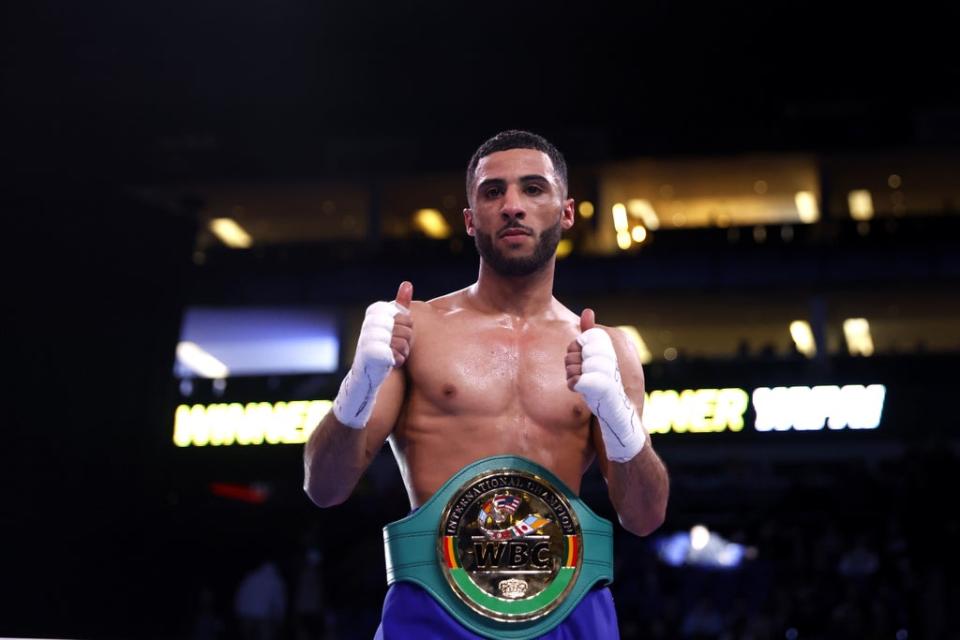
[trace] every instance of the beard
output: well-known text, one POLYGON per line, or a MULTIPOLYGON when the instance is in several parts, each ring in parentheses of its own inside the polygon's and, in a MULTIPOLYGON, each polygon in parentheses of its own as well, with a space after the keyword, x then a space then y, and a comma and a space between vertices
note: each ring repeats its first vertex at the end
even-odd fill
MULTIPOLYGON (((499 275, 510 277, 528 276, 542 269, 551 259, 554 255, 562 234, 561 222, 558 218, 557 223, 540 233, 532 254, 520 257, 510 257, 504 254, 496 247, 492 235, 476 230, 475 243, 478 252, 484 261, 499 275)), ((515 222, 505 228, 527 228, 515 222)))

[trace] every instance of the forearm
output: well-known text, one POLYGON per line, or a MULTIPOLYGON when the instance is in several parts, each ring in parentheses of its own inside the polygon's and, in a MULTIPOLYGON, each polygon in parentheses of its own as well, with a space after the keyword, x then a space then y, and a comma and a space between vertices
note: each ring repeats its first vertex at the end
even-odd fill
POLYGON ((404 281, 394 302, 375 302, 367 308, 352 366, 341 384, 331 409, 311 435, 304 449, 304 489, 312 501, 320 507, 334 506, 343 502, 349 497, 361 476, 391 431, 398 417, 404 394, 404 378, 399 369, 409 354, 412 335, 412 322, 409 311, 413 286, 404 281))
POLYGON ((642 367, 636 352, 621 332, 594 327, 593 311, 585 310, 581 317, 581 334, 568 348, 566 359, 568 386, 580 394, 595 417, 594 444, 601 457, 601 468, 608 485, 609 494, 623 526, 634 534, 645 536, 656 530, 664 522, 669 488, 669 481, 665 467, 655 452, 641 420, 645 388, 642 367))
POLYGON ((618 515, 621 523, 626 529, 639 536, 647 536, 655 530, 664 522, 669 491, 669 481, 666 468, 648 441, 641 451, 631 460, 621 463, 609 461, 606 475, 609 495, 618 515))
POLYGON ((311 435, 306 445, 304 455, 304 470, 305 474, 304 489, 309 497, 317 506, 324 507, 334 506, 343 502, 349 497, 369 462, 367 450, 367 430, 350 428, 340 423, 331 411, 324 418, 311 435))

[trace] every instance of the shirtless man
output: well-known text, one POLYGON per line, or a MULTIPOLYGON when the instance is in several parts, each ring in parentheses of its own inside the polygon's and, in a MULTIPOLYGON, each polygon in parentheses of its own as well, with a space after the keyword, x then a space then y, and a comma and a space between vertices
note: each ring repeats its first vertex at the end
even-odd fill
MULTIPOLYGON (((468 208, 463 211, 467 234, 474 237, 481 258, 478 280, 469 287, 426 302, 413 301, 413 284, 403 281, 393 302, 377 302, 368 309, 353 365, 330 412, 312 434, 305 448, 305 490, 313 502, 322 508, 344 502, 386 439, 390 442, 414 510, 426 503, 450 477, 474 461, 501 454, 525 457, 553 473, 575 496, 583 475, 596 457, 621 524, 635 535, 649 535, 664 521, 668 490, 668 475, 640 421, 644 398, 644 377, 637 354, 622 332, 595 324, 593 311, 587 308, 579 317, 552 296, 556 249, 561 233, 574 224, 574 200, 567 196, 566 166, 562 156, 547 140, 526 132, 508 131, 491 138, 475 152, 467 171, 468 208)), ((411 583, 395 582, 388 591, 379 637, 478 637, 459 626, 430 596, 411 583)), ((546 638, 615 637, 616 622, 608 590, 593 589, 546 638)))

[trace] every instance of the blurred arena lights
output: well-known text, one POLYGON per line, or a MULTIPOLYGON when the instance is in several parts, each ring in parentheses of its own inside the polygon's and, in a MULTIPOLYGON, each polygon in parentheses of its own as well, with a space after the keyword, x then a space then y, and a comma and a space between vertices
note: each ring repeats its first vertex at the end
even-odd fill
POLYGON ((579 213, 585 219, 589 219, 593 217, 594 211, 594 206, 592 202, 586 200, 579 203, 578 209, 579 213))
POLYGON ((201 377, 217 379, 224 378, 229 375, 229 369, 225 364, 193 342, 189 341, 182 341, 177 345, 176 354, 179 363, 201 377))
POLYGON ((650 201, 645 199, 629 199, 626 204, 627 211, 633 217, 642 220, 644 226, 651 230, 655 230, 659 228, 659 219, 650 201))
POLYGON ((874 351, 874 345, 868 320, 864 318, 849 318, 844 320, 843 325, 843 330, 849 354, 852 355, 858 355, 867 357, 873 355, 874 351))
POLYGON ((690 544, 692 549, 696 551, 700 551, 706 547, 710 539, 710 531, 704 525, 695 525, 690 532, 690 544))
POLYGON ((612 208, 612 213, 615 230, 619 233, 628 231, 628 225, 627 210, 624 204, 620 203, 615 203, 612 208))
POLYGON ((672 534, 660 535, 655 538, 654 543, 659 559, 666 564, 673 567, 688 566, 715 569, 734 569, 740 566, 745 559, 754 559, 757 555, 757 549, 727 540, 715 531, 711 531, 701 523, 692 527, 690 531, 677 532, 672 534))
POLYGON ((209 221, 209 229, 213 233, 227 246, 233 248, 249 248, 252 244, 252 237, 236 221, 231 218, 215 218, 209 221))
POLYGON ((429 237, 436 239, 444 239, 449 238, 452 232, 448 223, 439 210, 430 208, 424 208, 416 211, 413 216, 416 227, 429 237))
POLYGON ((642 244, 647 238, 647 232, 646 228, 642 225, 635 225, 631 231, 631 237, 633 241, 638 244, 642 244))
POLYGON ((209 485, 210 494, 228 499, 257 505, 262 504, 268 499, 270 492, 268 485, 260 483, 250 484, 250 485, 219 482, 214 482, 209 485))
POLYGON ((872 219, 874 215, 874 209, 872 197, 870 191, 865 189, 852 190, 848 194, 848 205, 851 218, 860 221, 866 221, 872 219))
POLYGON ((810 324, 806 321, 802 320, 794 320, 789 327, 790 333, 793 340, 798 351, 808 358, 813 358, 816 354, 816 344, 810 324))
POLYGON ((817 222, 820 217, 819 207, 815 195, 810 191, 798 191, 795 196, 795 202, 799 217, 801 222, 809 224, 817 222))
POLYGON ((611 210, 616 234, 616 239, 618 247, 622 250, 628 250, 632 243, 627 214, 627 210, 624 204, 618 202, 613 205, 611 210))

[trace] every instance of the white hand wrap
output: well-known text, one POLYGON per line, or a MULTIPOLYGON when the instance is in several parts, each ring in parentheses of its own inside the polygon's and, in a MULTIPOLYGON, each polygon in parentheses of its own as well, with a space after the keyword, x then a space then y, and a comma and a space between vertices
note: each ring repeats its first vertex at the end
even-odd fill
POLYGON ((598 419, 608 459, 615 462, 627 462, 639 453, 645 444, 646 434, 633 402, 627 397, 622 383, 616 354, 610 337, 604 329, 595 327, 582 333, 577 339, 582 348, 582 373, 574 389, 581 394, 592 412, 598 419))
POLYGON ((363 428, 370 418, 378 391, 395 363, 391 347, 391 342, 395 315, 410 312, 395 302, 378 301, 368 307, 361 329, 353 365, 341 384, 338 394, 333 403, 333 412, 338 421, 349 427, 357 429, 363 428))

